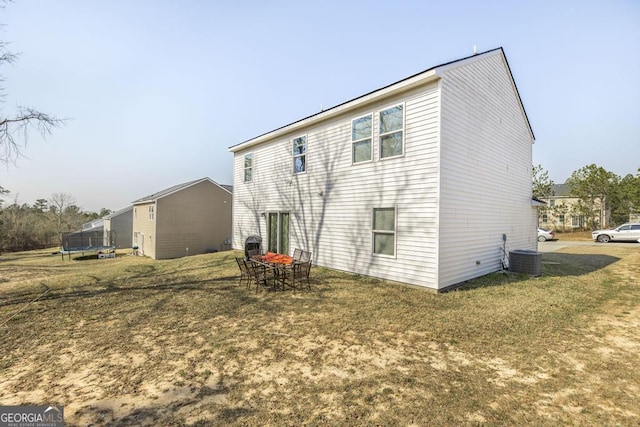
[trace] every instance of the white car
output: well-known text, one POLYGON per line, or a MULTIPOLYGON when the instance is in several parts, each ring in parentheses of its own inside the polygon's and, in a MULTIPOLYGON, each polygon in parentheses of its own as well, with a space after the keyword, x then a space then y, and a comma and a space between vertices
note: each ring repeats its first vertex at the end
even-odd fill
POLYGON ((555 240, 556 238, 554 232, 554 231, 541 228, 538 228, 537 238, 539 242, 544 242, 550 240, 555 240))
POLYGON ((604 243, 612 241, 640 241, 640 223, 626 223, 614 229, 596 230, 592 232, 592 237, 594 241, 604 243))

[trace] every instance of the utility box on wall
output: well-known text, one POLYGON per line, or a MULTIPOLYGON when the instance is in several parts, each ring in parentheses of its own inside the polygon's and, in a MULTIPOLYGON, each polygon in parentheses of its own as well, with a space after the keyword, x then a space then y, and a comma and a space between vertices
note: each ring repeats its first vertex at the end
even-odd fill
POLYGON ((541 276, 542 258, 542 253, 530 250, 515 250, 509 252, 509 272, 530 274, 536 276, 541 276))

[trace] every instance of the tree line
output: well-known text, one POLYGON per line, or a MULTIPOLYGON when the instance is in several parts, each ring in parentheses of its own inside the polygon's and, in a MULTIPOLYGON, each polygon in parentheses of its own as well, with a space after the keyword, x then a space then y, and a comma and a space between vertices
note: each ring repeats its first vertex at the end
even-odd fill
MULTIPOLYGON (((592 229, 619 225, 629 221, 632 214, 640 214, 640 167, 635 176, 631 174, 621 177, 595 164, 590 164, 573 172, 566 182, 569 188, 569 196, 577 198, 578 202, 570 207, 566 205, 546 206, 540 208, 540 213, 552 212, 556 217, 568 214, 576 215, 584 218, 586 227, 592 229)), ((547 199, 553 196, 553 187, 554 183, 542 166, 533 166, 533 196, 539 199, 547 199)))
POLYGON ((110 214, 111 210, 103 208, 100 212, 90 212, 82 211, 72 196, 66 193, 53 193, 49 200, 39 199, 32 205, 18 203, 17 198, 13 203, 5 204, 2 197, 6 198, 8 191, 0 187, 0 251, 21 251, 61 246, 62 233, 79 230, 83 224, 110 214))

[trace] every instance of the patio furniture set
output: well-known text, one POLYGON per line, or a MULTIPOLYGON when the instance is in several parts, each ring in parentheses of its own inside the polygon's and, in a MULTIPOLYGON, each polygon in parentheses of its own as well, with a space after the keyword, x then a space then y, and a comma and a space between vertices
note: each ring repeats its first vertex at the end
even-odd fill
POLYGON ((248 290, 254 284, 256 288, 256 293, 260 288, 276 291, 279 289, 285 290, 288 288, 295 290, 302 286, 305 281, 309 290, 311 289, 309 278, 312 263, 311 259, 312 253, 301 249, 295 249, 293 256, 271 252, 262 255, 259 248, 247 250, 247 258, 236 257, 236 261, 240 270, 240 285, 244 282, 248 290))

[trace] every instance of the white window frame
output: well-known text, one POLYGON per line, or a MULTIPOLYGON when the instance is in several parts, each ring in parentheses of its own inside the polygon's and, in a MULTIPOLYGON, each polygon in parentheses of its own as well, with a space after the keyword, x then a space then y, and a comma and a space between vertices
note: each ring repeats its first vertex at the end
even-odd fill
POLYGON ((254 152, 250 152, 243 155, 243 181, 244 183, 248 183, 253 181, 254 158, 254 152), (250 159, 250 166, 247 167, 247 159, 250 159), (247 180, 247 171, 249 171, 249 177, 247 180))
POLYGON ((373 150, 374 140, 373 136, 374 124, 374 114, 375 113, 371 112, 352 119, 350 131, 351 135, 351 164, 354 165, 359 164, 368 163, 373 161, 373 150), (357 120, 364 118, 365 117, 371 117, 371 134, 367 137, 354 140, 353 137, 354 122, 357 120), (355 145, 362 142, 367 140, 368 138, 370 145, 370 159, 356 162, 354 152, 355 145))
POLYGON ((372 255, 377 257, 396 258, 397 252, 397 236, 398 210, 396 206, 381 206, 379 207, 372 208, 371 213, 371 231, 372 229, 371 251, 372 255), (375 216, 376 210, 381 210, 383 209, 393 209, 394 215, 394 228, 392 231, 388 230, 377 230, 374 228, 375 224, 375 216), (393 243, 393 255, 378 253, 375 252, 375 236, 381 234, 392 235, 394 240, 393 243))
POLYGON ((293 174, 303 174, 307 172, 307 159, 306 159, 308 151, 308 138, 307 133, 296 137, 291 140, 292 158, 292 162, 293 174), (296 154, 295 149, 295 145, 297 140, 304 140, 304 154, 296 154), (296 171, 295 163, 297 158, 304 158, 303 165, 304 163, 304 170, 296 171))
POLYGON ((151 221, 155 220, 155 205, 149 205, 148 208, 148 219, 151 221))
POLYGON ((377 120, 378 134, 377 138, 378 142, 378 156, 379 160, 383 160, 399 158, 404 156, 405 152, 405 139, 406 117, 406 105, 403 101, 403 103, 399 103, 388 106, 379 110, 377 114, 377 120), (380 127, 382 123, 381 114, 386 111, 398 107, 402 107, 402 128, 386 132, 383 133, 380 127), (402 153, 391 156, 382 157, 382 137, 393 134, 399 132, 401 133, 401 145, 402 153))

